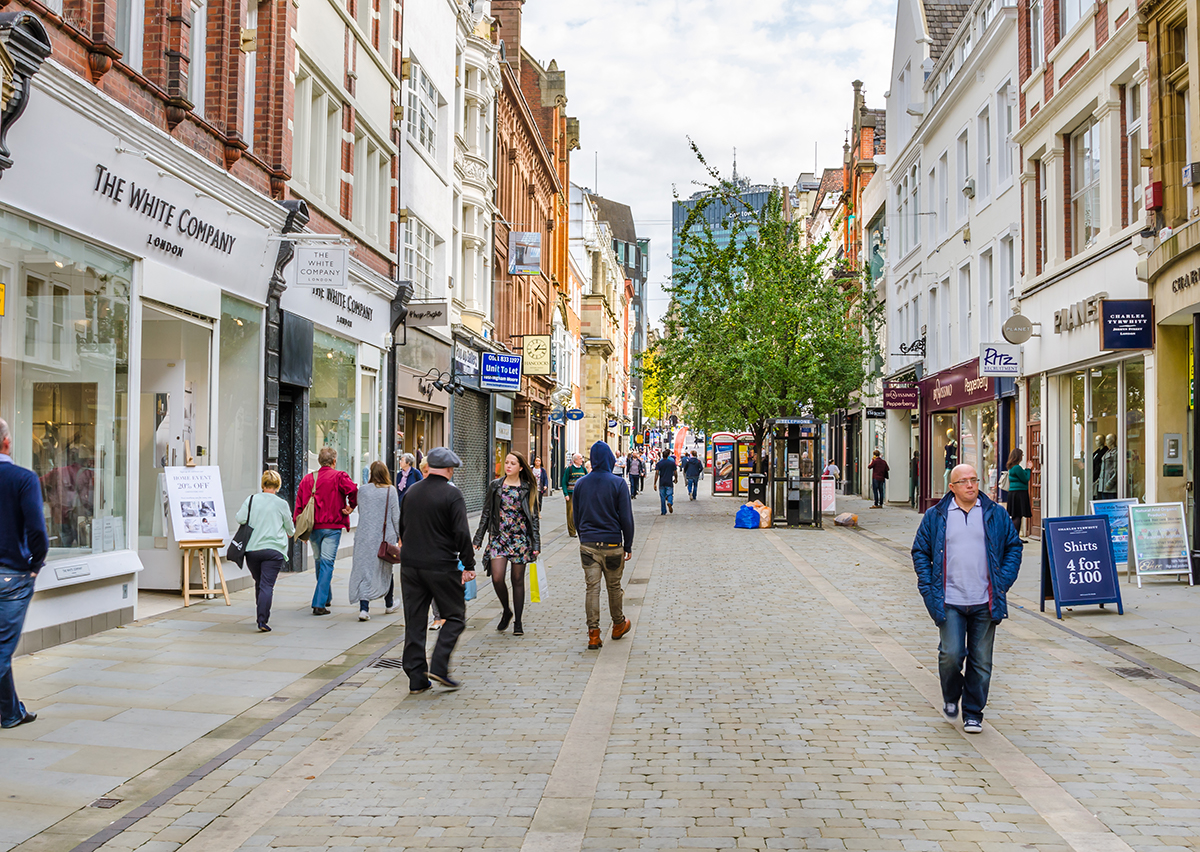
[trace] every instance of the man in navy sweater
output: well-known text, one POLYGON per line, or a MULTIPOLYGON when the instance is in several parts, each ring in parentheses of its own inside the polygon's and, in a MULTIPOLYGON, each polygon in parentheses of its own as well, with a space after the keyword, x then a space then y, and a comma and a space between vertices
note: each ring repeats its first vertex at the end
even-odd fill
POLYGON ((21 635, 26 612, 33 594, 36 575, 44 564, 48 551, 48 545, 40 483, 35 473, 17 466, 11 458, 12 442, 8 424, 0 418, 0 727, 9 728, 34 721, 37 714, 27 712, 17 695, 12 674, 12 657, 21 635))
POLYGON ((579 479, 574 488, 572 504, 574 525, 578 533, 583 568, 587 585, 585 608, 588 631, 588 650, 601 648, 599 596, 600 582, 602 575, 607 587, 610 614, 613 622, 612 639, 621 639, 633 626, 623 612, 623 593, 621 582, 625 562, 631 558, 634 525, 629 488, 624 479, 612 473, 615 457, 610 447, 600 440, 590 450, 591 472, 579 479))

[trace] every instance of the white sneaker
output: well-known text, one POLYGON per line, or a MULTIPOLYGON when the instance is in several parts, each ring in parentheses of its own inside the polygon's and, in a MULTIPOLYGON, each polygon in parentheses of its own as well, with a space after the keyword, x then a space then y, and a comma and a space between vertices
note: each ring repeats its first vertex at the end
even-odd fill
POLYGON ((385 609, 385 614, 392 614, 396 612, 400 609, 399 605, 393 605, 385 609))
POLYGON ((370 621, 370 616, 369 612, 361 609, 358 616, 358 620, 361 622, 370 621))

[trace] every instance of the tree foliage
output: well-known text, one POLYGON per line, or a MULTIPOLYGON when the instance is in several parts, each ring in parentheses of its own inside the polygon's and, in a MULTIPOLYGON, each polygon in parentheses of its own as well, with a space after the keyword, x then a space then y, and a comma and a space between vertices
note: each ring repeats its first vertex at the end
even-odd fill
MULTIPOLYGON (((848 287, 831 275, 830 264, 822 260, 826 244, 803 246, 802 223, 784 219, 781 188, 759 213, 742 200, 740 187, 704 164, 712 181, 701 200, 690 211, 681 235, 678 260, 681 269, 667 289, 672 298, 663 339, 659 343, 649 370, 657 384, 679 400, 690 423, 706 430, 752 431, 760 459, 768 418, 803 415, 825 416, 848 403, 850 394, 862 388, 871 335, 864 335, 862 291, 856 282, 848 287), (727 211, 721 222, 732 232, 727 243, 716 236, 704 215, 708 208, 727 211)), ((705 161, 693 143, 698 159, 705 161)))

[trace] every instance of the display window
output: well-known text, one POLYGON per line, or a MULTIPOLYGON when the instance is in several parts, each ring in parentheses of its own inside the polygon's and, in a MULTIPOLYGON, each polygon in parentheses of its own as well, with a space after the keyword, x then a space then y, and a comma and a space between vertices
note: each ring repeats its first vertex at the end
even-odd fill
POLYGON ((958 462, 960 450, 960 443, 958 431, 958 412, 934 413, 931 417, 931 460, 928 466, 929 474, 929 492, 932 499, 939 499, 947 493, 948 489, 950 471, 958 462))
POLYGON ((215 426, 225 505, 231 529, 237 529, 234 517, 246 498, 259 490, 261 474, 260 455, 262 450, 261 395, 263 341, 262 336, 263 308, 223 294, 221 304, 219 347, 218 415, 215 426))
POLYGON ((12 434, 14 462, 35 472, 41 481, 51 560, 71 558, 79 554, 126 549, 129 436, 129 370, 132 261, 66 233, 8 211, 0 210, 0 414, 8 423, 12 434))
POLYGON ((970 465, 975 468, 980 480, 980 489, 989 494, 994 494, 998 486, 999 464, 997 457, 996 408, 995 404, 983 404, 963 409, 960 415, 960 450, 958 463, 970 465))
POLYGON ((352 434, 357 414, 356 371, 357 344, 317 329, 314 333, 313 371, 309 405, 309 419, 310 427, 308 468, 310 472, 317 469, 319 451, 326 446, 337 451, 336 467, 355 479, 352 434))

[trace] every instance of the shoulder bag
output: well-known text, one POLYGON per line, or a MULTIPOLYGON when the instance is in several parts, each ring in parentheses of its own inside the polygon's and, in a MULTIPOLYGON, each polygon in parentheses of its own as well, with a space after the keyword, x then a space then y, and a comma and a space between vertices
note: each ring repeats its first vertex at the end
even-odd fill
POLYGON ((308 541, 315 525, 316 495, 319 470, 313 472, 313 485, 312 492, 308 501, 304 508, 297 517, 295 523, 295 539, 301 541, 308 541))
POLYGON ((244 562, 246 548, 251 537, 253 530, 249 522, 251 517, 253 496, 251 495, 247 509, 247 521, 239 526, 227 550, 226 558, 240 568, 244 562))
POLYGON ((1004 471, 1002 475, 1000 476, 998 484, 999 489, 1005 491, 1009 490, 1010 476, 1008 471, 1004 471))
POLYGON ((380 560, 394 565, 399 563, 401 558, 400 555, 401 549, 399 543, 393 544, 389 543, 386 538, 386 534, 388 529, 388 513, 390 509, 390 495, 388 495, 385 502, 385 516, 383 524, 383 538, 379 547, 377 555, 380 560))

